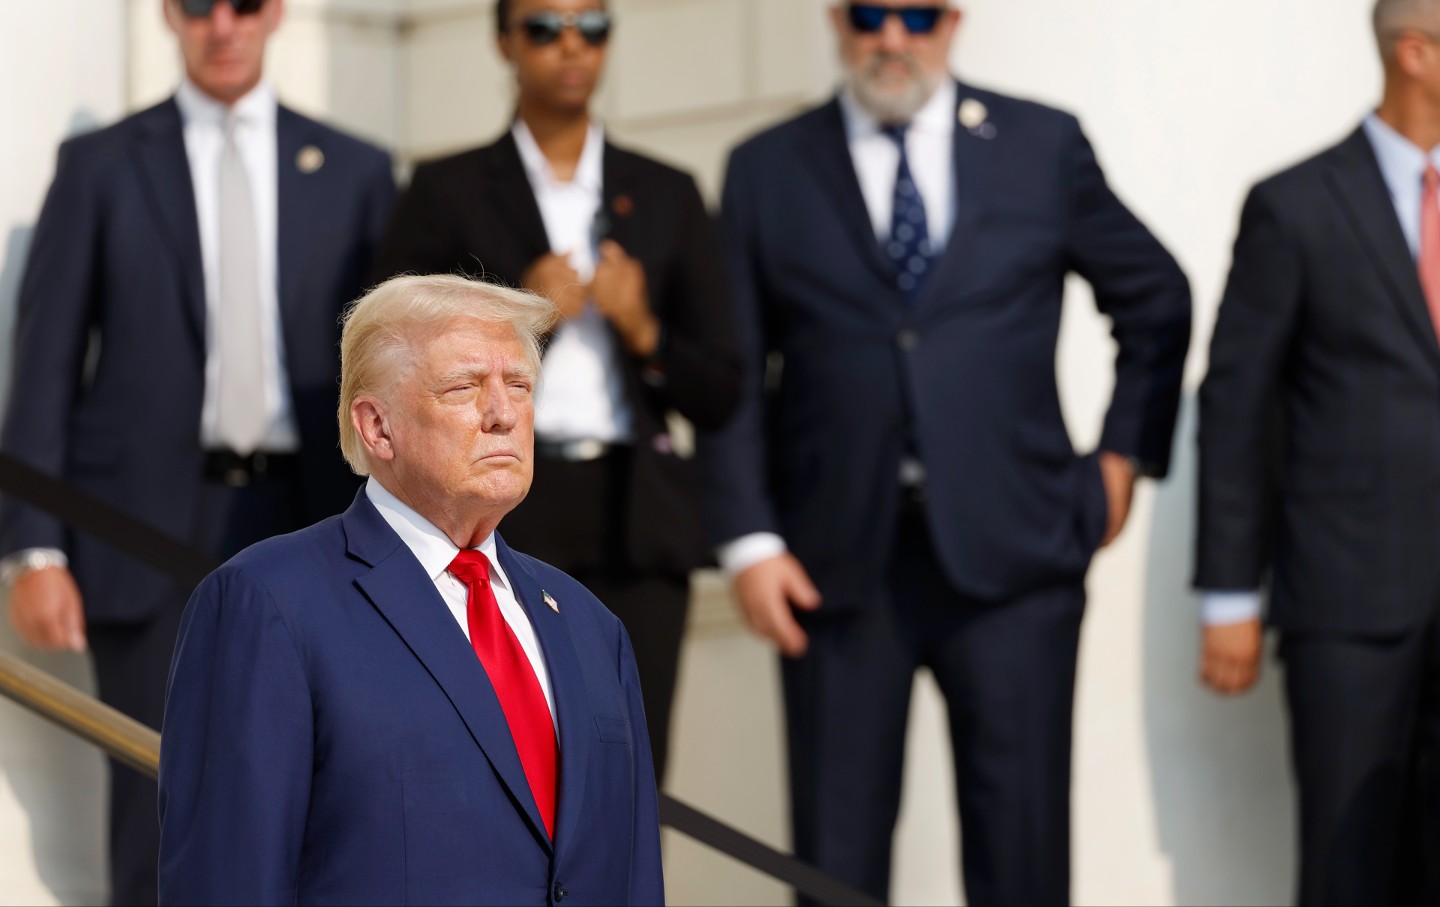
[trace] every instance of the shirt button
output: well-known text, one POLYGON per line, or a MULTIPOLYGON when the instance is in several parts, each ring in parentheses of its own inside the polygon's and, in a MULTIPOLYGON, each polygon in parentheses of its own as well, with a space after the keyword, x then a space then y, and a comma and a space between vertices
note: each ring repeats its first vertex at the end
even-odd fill
POLYGON ((903 351, 910 351, 916 348, 919 342, 919 337, 917 332, 911 329, 904 329, 895 334, 895 342, 897 347, 903 351))

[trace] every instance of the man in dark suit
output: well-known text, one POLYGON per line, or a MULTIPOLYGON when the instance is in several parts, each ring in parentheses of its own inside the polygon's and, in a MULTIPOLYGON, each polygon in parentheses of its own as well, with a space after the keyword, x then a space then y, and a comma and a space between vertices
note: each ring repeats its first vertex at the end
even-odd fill
POLYGON ((970 904, 1068 901, 1071 707, 1086 572, 1094 551, 1121 531, 1136 475, 1162 475, 1167 468, 1190 322, 1188 287, 1175 262, 1111 192, 1074 117, 954 81, 946 59, 961 13, 945 4, 894 0, 832 8, 848 83, 838 98, 743 143, 730 158, 722 213, 747 380, 738 417, 701 445, 713 535, 746 619, 782 652, 796 853, 878 897, 886 896, 911 684, 917 668, 930 667, 948 702, 958 778, 966 893, 970 904), (1098 453, 1075 454, 1063 421, 1053 372, 1064 282, 1071 271, 1087 278, 1119 344, 1115 391, 1098 453))
POLYGON ((609 143, 588 107, 603 69, 612 22, 601 0, 509 0, 496 4, 498 47, 516 75, 517 109, 513 125, 491 145, 421 165, 400 203, 378 259, 378 279, 402 272, 472 273, 503 284, 530 288, 558 302, 564 322, 546 341, 545 380, 537 408, 537 480, 528 498, 507 521, 507 535, 517 546, 571 573, 599 596, 625 623, 636 646, 658 777, 664 780, 671 708, 689 596, 689 572, 708 558, 700 523, 698 484, 682 438, 673 431, 675 413, 702 429, 716 427, 731 414, 739 391, 739 369, 713 228, 693 180, 685 174, 609 143))
POLYGON ((342 343, 341 443, 348 461, 370 480, 345 514, 243 551, 200 585, 186 611, 172 670, 161 759, 161 901, 166 904, 663 904, 656 791, 634 658, 623 626, 575 579, 508 546, 495 529, 529 489, 533 470, 533 396, 540 374, 539 334, 555 319, 554 305, 534 295, 442 274, 396 278, 368 293, 348 316, 342 343))
MULTIPOLYGON (((387 155, 278 105, 260 70, 266 42, 283 17, 282 0, 164 0, 164 14, 180 45, 186 76, 175 97, 109 128, 66 142, 38 224, 19 296, 12 392, 3 433, 4 451, 218 556, 343 509, 355 486, 337 453, 333 420, 339 312, 359 291, 395 193, 387 155)), ((101 699, 149 725, 160 726, 165 673, 188 588, 35 510, 7 500, 0 523, 13 624, 34 647, 92 651, 101 699)), ((112 768, 111 856, 114 903, 155 903, 155 784, 122 767, 112 768)))
POLYGON ((1440 892, 1435 856, 1440 845, 1440 561, 1433 550, 1440 535, 1440 225, 1440 10, 1432 5, 1380 0, 1373 15, 1386 77, 1381 106, 1340 144, 1253 187, 1244 206, 1230 275, 1211 345, 1209 371, 1201 391, 1199 523, 1196 585, 1206 593, 1201 678, 1222 695, 1242 692, 1257 678, 1262 649, 1261 586, 1269 575, 1269 623, 1278 630, 1299 803, 1300 904, 1436 903, 1440 892))

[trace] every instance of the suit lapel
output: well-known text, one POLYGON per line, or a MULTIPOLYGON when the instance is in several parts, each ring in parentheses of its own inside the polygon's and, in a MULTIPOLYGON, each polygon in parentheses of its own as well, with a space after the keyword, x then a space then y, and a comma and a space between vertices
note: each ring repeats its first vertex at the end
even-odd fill
POLYGON ((842 111, 838 99, 833 99, 820 110, 814 126, 806 135, 802 159, 812 162, 821 184, 825 188, 824 197, 837 208, 835 213, 856 246, 860 257, 888 286, 894 282, 894 275, 883 255, 864 198, 851 154, 842 111))
POLYGON ((485 182, 494 198, 503 223, 516 234, 522 246, 525 261, 530 262, 548 253, 551 246, 537 202, 512 134, 508 129, 488 150, 485 160, 490 171, 485 182))
POLYGON ((1405 322, 1434 365, 1440 366, 1440 346, 1419 279, 1416 264, 1411 256, 1390 195, 1367 137, 1361 128, 1335 149, 1326 172, 1327 182, 1346 213, 1354 230, 1386 285, 1405 322))
MULTIPOLYGON (((933 302, 953 299, 965 262, 975 245, 981 218, 981 201, 988 174, 989 156, 985 153, 998 139, 986 140, 957 124, 952 141, 953 194, 954 214, 952 228, 944 249, 932 269, 916 301, 916 306, 921 307, 933 302)), ((968 90, 964 84, 957 82, 956 101, 956 120, 960 103, 966 99, 968 90)))
POLYGON ((501 565, 511 582, 516 597, 529 616, 544 654, 555 704, 560 748, 560 771, 555 841, 562 843, 578 838, 588 766, 588 754, 594 723, 585 693, 586 685, 562 602, 559 611, 552 610, 544 600, 545 593, 531 570, 497 534, 497 551, 501 565))
POLYGON ((195 198, 179 109, 173 98, 148 111, 140 132, 140 140, 135 150, 147 194, 174 256, 182 278, 181 297, 199 349, 204 350, 206 316, 203 265, 195 198))
POLYGON ((431 674, 456 709, 466 727, 525 816, 535 836, 549 850, 552 846, 541 820, 502 709, 482 665, 418 561, 379 514, 362 490, 343 518, 349 554, 371 568, 357 577, 356 584, 431 674))
POLYGON ((601 216, 605 219, 600 232, 602 237, 612 239, 621 245, 628 254, 644 262, 648 260, 647 249, 636 249, 636 239, 642 234, 634 228, 633 215, 636 209, 636 193, 641 187, 621 154, 607 141, 603 151, 602 202, 601 216))
POLYGON ((319 135, 310 122, 281 105, 276 114, 277 171, 277 272, 279 309, 284 336, 295 337, 299 327, 291 322, 303 305, 303 285, 302 276, 316 228, 313 219, 328 210, 321 195, 324 184, 322 176, 324 159, 319 135), (301 149, 315 146, 321 153, 319 167, 307 173, 300 169, 301 149))

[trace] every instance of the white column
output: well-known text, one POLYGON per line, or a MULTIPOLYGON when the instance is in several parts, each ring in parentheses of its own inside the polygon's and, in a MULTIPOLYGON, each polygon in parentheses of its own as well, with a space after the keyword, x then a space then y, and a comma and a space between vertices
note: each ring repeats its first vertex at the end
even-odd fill
MULTIPOLYGON (((0 58, 0 146, 0 231, 0 384, 8 389, 15 300, 32 231, 53 172, 57 146, 63 138, 115 120, 123 110, 125 30, 121 7, 102 0, 48 0, 44 3, 0 4, 0 33, 7 37, 0 58)), ((103 814, 105 791, 103 763, 96 751, 9 702, 0 699, 0 904, 100 903, 106 895, 103 814)), ((32 663, 88 690, 92 685, 88 661, 80 655, 26 655, 32 663)), ((23 651, 6 618, 0 620, 0 649, 14 654, 23 651)))

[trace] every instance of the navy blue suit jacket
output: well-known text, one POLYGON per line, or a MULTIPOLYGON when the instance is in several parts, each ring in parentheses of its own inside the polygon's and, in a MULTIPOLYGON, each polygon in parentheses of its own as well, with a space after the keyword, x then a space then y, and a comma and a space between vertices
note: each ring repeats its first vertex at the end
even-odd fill
POLYGON ((1196 584, 1211 591, 1257 589, 1270 579, 1270 622, 1284 632, 1385 636, 1414 631, 1432 619, 1440 574, 1433 542, 1440 534, 1440 347, 1416 267, 1370 141, 1360 128, 1337 145, 1255 185, 1244 204, 1231 269, 1211 344, 1208 374, 1201 389, 1196 584))
POLYGON ((550 672, 557 714, 561 772, 554 846, 539 817, 498 700, 464 634, 418 561, 361 491, 348 511, 302 531, 262 542, 238 555, 201 584, 187 606, 170 677, 160 767, 162 904, 548 904, 642 904, 663 902, 656 791, 633 653, 623 627, 589 592, 561 571, 497 544, 500 562, 533 624, 550 672))
POLYGON ((717 544, 757 530, 779 532, 815 579, 829 608, 860 607, 879 590, 900 498, 898 467, 908 432, 927 470, 927 516, 940 563, 956 589, 981 599, 1004 600, 1038 586, 1082 578, 1106 525, 1106 503, 1095 454, 1077 456, 1065 429, 1056 385, 1055 358, 1065 277, 1074 272, 1089 282, 1118 342, 1115 389, 1100 447, 1139 459, 1156 476, 1167 470, 1191 319, 1188 285, 1174 260, 1110 190, 1077 121, 1067 114, 961 84, 957 95, 984 103, 993 133, 957 127, 954 141, 955 221, 952 235, 917 299, 907 303, 877 242, 851 160, 839 105, 834 100, 745 142, 730 158, 721 217, 747 380, 738 417, 702 444, 710 533, 717 544))
MULTIPOLYGON (((195 538, 201 521, 202 455, 199 439, 206 347, 206 309, 198 222, 178 106, 169 100, 102 130, 69 140, 60 148, 57 169, 35 231, 19 296, 11 395, 0 443, 6 451, 179 538, 195 538)), ((307 517, 314 521, 344 509, 356 485, 339 455, 337 427, 339 314, 359 294, 395 195, 389 159, 386 153, 282 107, 277 111, 278 181, 278 286, 286 365, 301 441, 301 483, 307 517), (308 174, 299 168, 296 155, 308 145, 321 150, 324 165, 308 174)), ((36 546, 67 549, 92 621, 130 621, 148 617, 169 587, 164 576, 99 542, 71 532, 43 512, 8 501, 0 512, 0 554, 36 546)))

